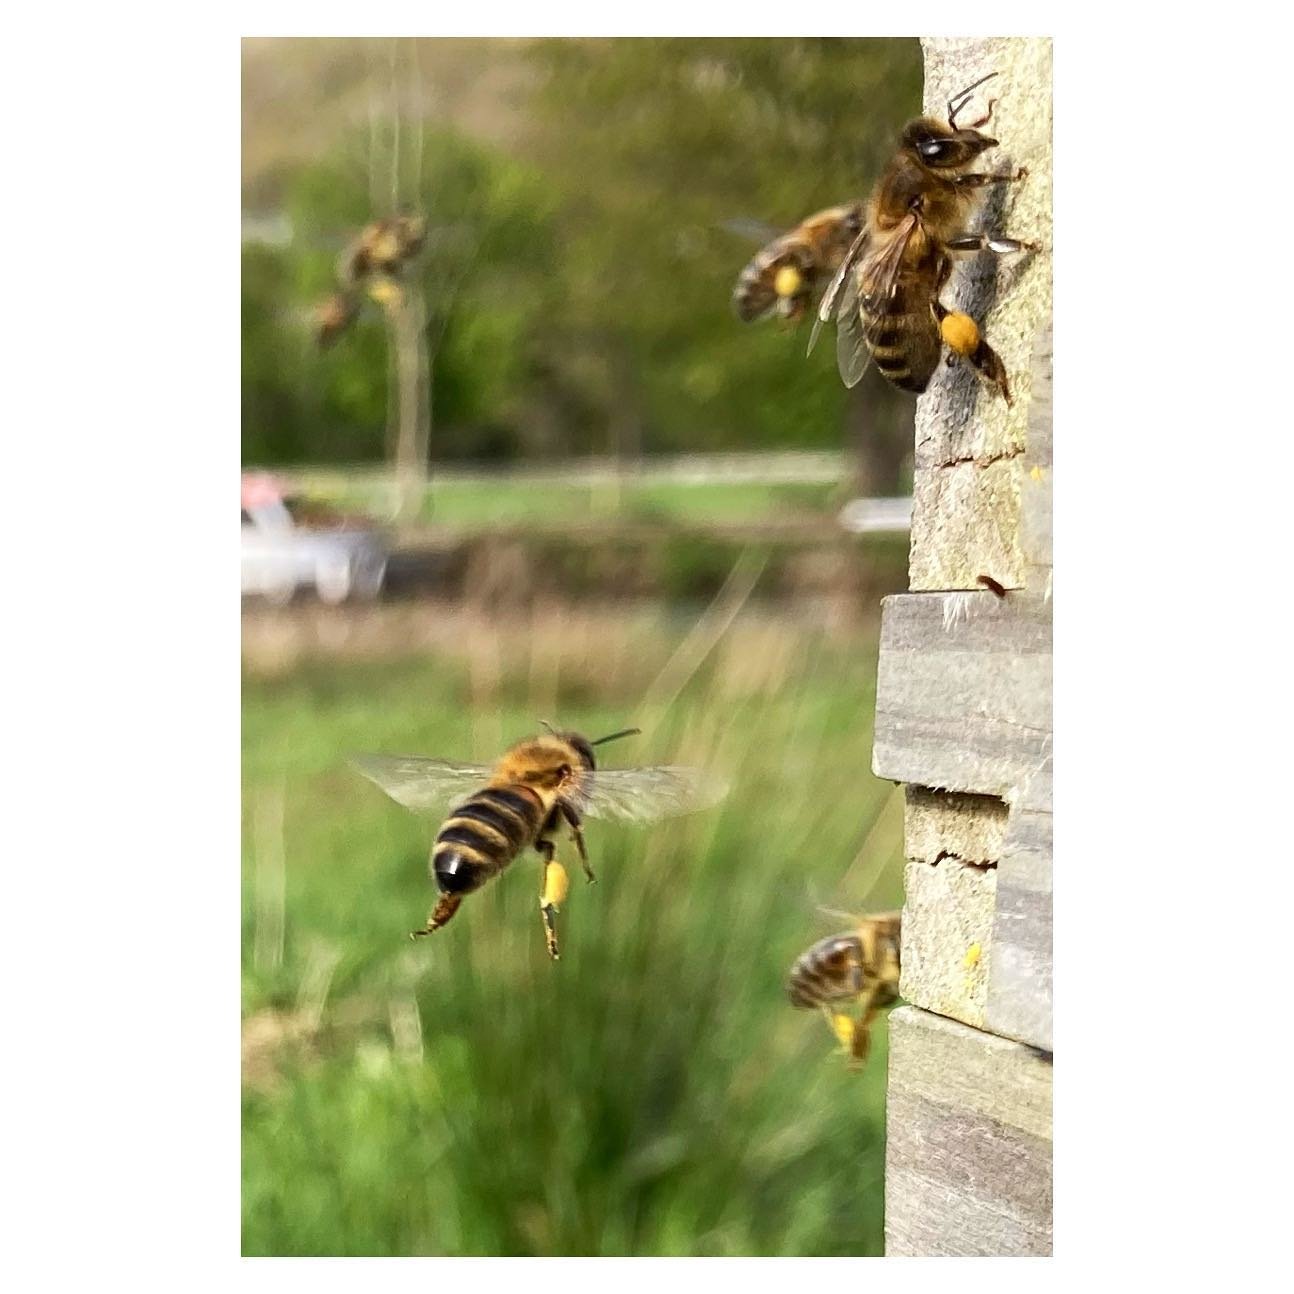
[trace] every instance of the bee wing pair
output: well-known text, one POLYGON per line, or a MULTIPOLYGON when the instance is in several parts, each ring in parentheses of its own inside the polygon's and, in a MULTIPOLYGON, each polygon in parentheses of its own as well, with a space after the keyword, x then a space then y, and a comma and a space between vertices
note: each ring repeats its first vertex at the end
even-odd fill
POLYGON ((865 228, 855 240, 821 298, 806 352, 811 354, 824 323, 834 320, 837 328, 837 366, 844 385, 850 389, 861 381, 872 359, 863 335, 861 308, 864 304, 873 312, 880 310, 896 291, 899 273, 908 243, 918 227, 918 217, 912 212, 883 241, 873 246, 870 229, 865 228))
MULTIPOLYGON (((578 795, 571 797, 588 817, 642 822, 687 814, 711 807, 724 797, 727 788, 722 780, 702 770, 681 766, 653 766, 636 768, 601 770, 588 774, 578 795)), ((412 756, 363 755, 352 759, 354 766, 400 805, 418 814, 435 815, 457 799, 478 790, 491 778, 491 766, 412 756)))

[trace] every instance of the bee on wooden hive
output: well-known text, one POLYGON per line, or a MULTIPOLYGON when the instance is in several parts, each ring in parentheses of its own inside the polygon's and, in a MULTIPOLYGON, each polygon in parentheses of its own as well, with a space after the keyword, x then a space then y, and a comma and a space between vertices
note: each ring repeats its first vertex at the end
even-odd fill
POLYGON ((998 73, 991 72, 950 100, 947 123, 923 115, 904 126, 898 147, 867 202, 829 208, 765 248, 741 273, 734 298, 743 319, 777 306, 788 317, 799 318, 817 283, 796 258, 797 234, 814 225, 819 245, 830 250, 838 265, 820 300, 808 348, 812 351, 824 322, 836 324, 836 363, 846 387, 857 386, 873 359, 883 375, 904 391, 921 392, 927 387, 945 347, 965 360, 1010 403, 1012 390, 1002 361, 969 314, 945 308, 938 298, 951 274, 953 257, 987 250, 998 256, 1039 249, 1035 244, 987 233, 968 233, 968 226, 987 186, 1025 180, 1025 169, 999 174, 969 170, 976 158, 999 142, 977 130, 989 122, 995 100, 977 122, 959 128, 957 119, 976 90, 998 73), (857 231, 849 247, 838 251, 840 233, 853 222, 857 231))
POLYGON ((807 312, 811 303, 840 265, 863 226, 865 212, 863 203, 849 203, 814 213, 792 229, 769 240, 741 272, 733 292, 733 306, 740 319, 747 323, 774 312, 789 323, 797 323, 807 312))
POLYGON ((995 100, 982 118, 960 129, 955 122, 973 94, 994 72, 949 100, 947 123, 926 116, 909 122, 867 205, 864 224, 821 299, 809 347, 811 351, 823 322, 836 322, 838 370, 847 388, 858 384, 872 359, 887 379, 905 391, 923 392, 937 366, 944 346, 965 360, 1010 403, 1012 397, 1004 366, 972 318, 942 306, 938 297, 952 271, 954 256, 986 250, 997 255, 1037 250, 1037 245, 998 235, 968 232, 968 225, 987 186, 1021 181, 1027 174, 1024 168, 1003 175, 970 170, 977 158, 999 142, 976 129, 989 121, 995 100))
POLYGON ((569 828, 588 882, 594 881, 582 832, 584 816, 646 823, 711 807, 727 793, 723 781, 701 770, 677 765, 598 770, 593 748, 640 731, 628 728, 591 742, 576 732, 551 730, 510 747, 493 767, 418 757, 360 756, 352 763, 392 798, 415 813, 435 813, 465 794, 444 820, 432 846, 429 869, 441 895, 424 928, 413 932, 413 938, 432 934, 450 921, 466 896, 503 871, 529 847, 541 856, 540 909, 549 954, 555 961, 559 955, 554 917, 569 887, 565 868, 555 859, 556 839, 563 824, 569 828))
POLYGON ((900 912, 894 911, 862 917, 854 930, 820 939, 796 959, 787 977, 786 992, 793 1007, 822 1010, 833 1033, 854 1063, 863 1064, 869 1052, 871 1025, 880 1010, 896 1001, 900 974, 900 912))

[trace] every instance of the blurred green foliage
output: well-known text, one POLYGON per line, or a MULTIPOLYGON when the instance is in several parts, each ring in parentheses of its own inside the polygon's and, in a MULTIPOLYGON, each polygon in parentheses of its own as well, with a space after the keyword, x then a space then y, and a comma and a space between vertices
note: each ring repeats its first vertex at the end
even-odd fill
POLYGON ((817 1015, 788 1008, 781 986, 786 967, 807 944, 845 923, 815 911, 817 902, 855 910, 895 905, 900 885, 902 801, 869 774, 875 639, 837 638, 764 618, 743 618, 697 670, 678 680, 669 656, 682 630, 604 616, 501 631, 477 625, 468 643, 400 663, 317 663, 278 679, 249 678, 244 685, 244 1036, 243 1247, 246 1254, 867 1254, 881 1251, 885 1027, 879 1027, 867 1069, 850 1071, 817 1015), (425 861, 433 825, 406 814, 342 764, 344 751, 379 750, 487 760, 536 726, 537 713, 595 735, 640 720, 648 735, 616 747, 609 764, 685 759, 726 773, 734 788, 721 808, 643 830, 596 821, 587 830, 598 886, 586 887, 567 845, 560 847, 573 878, 560 920, 563 960, 548 963, 537 911, 538 866, 527 856, 469 901, 447 929, 414 945, 407 938, 434 900, 425 861))
MULTIPOLYGON (((432 315, 428 328, 433 354, 433 460, 841 445, 847 396, 835 378, 830 344, 805 361, 806 328, 790 336, 775 324, 740 325, 728 305, 735 277, 757 246, 724 228, 726 221, 753 217, 784 229, 820 207, 866 194, 903 120, 919 107, 920 55, 916 40, 808 39, 544 40, 526 45, 528 98, 519 111, 525 129, 510 151, 428 127, 423 143, 419 202, 434 230, 421 266, 432 315)), ((374 215, 363 138, 339 140, 331 154, 296 167, 283 186, 294 237, 286 247, 245 246, 243 264, 243 455, 247 463, 366 461, 382 457, 386 435, 387 358, 382 322, 374 305, 330 352, 318 354, 310 335, 310 309, 331 288, 333 267, 348 238, 374 215)), ((868 386, 869 434, 879 439, 910 415, 910 403, 878 381, 868 386)), ((405 125, 405 152, 417 135, 405 125)))

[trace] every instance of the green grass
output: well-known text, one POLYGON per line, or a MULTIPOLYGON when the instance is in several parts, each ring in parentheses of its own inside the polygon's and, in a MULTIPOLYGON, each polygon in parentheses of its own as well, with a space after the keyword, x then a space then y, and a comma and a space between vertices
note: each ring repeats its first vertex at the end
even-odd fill
POLYGON ((863 1073, 848 1070, 820 1019, 786 1005, 781 979, 802 947, 845 923, 817 912, 817 902, 854 910, 899 902, 901 809, 890 788, 869 775, 876 644, 742 620, 699 667, 666 662, 678 636, 608 616, 506 637, 466 623, 461 651, 385 664, 318 664, 283 678, 245 680, 244 1127, 243 1249, 246 1254, 702 1255, 879 1253, 881 1249, 885 1027, 863 1073), (594 735, 639 720, 647 735, 605 749, 608 764, 677 759, 723 770, 735 788, 719 809, 644 830, 592 821, 586 831, 599 884, 587 887, 567 846, 573 889, 560 917, 563 961, 548 963, 537 910, 538 863, 528 856, 468 902, 450 926, 427 941, 408 941, 435 898, 424 867, 434 825, 410 817, 342 764, 347 752, 370 750, 488 759, 543 717, 594 735))

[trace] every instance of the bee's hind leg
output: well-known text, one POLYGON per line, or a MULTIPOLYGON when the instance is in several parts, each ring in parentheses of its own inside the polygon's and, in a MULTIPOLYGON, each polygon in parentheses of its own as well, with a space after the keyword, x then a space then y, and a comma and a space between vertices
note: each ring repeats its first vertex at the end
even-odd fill
POLYGON ((535 848, 543 857, 543 867, 541 872, 540 911, 544 927, 547 951, 551 959, 555 961, 560 958, 554 917, 566 894, 568 882, 564 866, 554 859, 555 845, 551 840, 542 839, 535 844, 535 848))
POLYGON ((988 345, 977 323, 967 315, 958 311, 950 311, 936 300, 931 307, 943 340, 952 352, 966 359, 981 376, 996 387, 1009 406, 1013 403, 1005 367, 997 353, 988 345))
POLYGON ((441 895, 436 907, 429 916, 425 928, 411 932, 411 939, 429 935, 444 926, 455 914, 462 902, 462 895, 445 893, 441 895))

